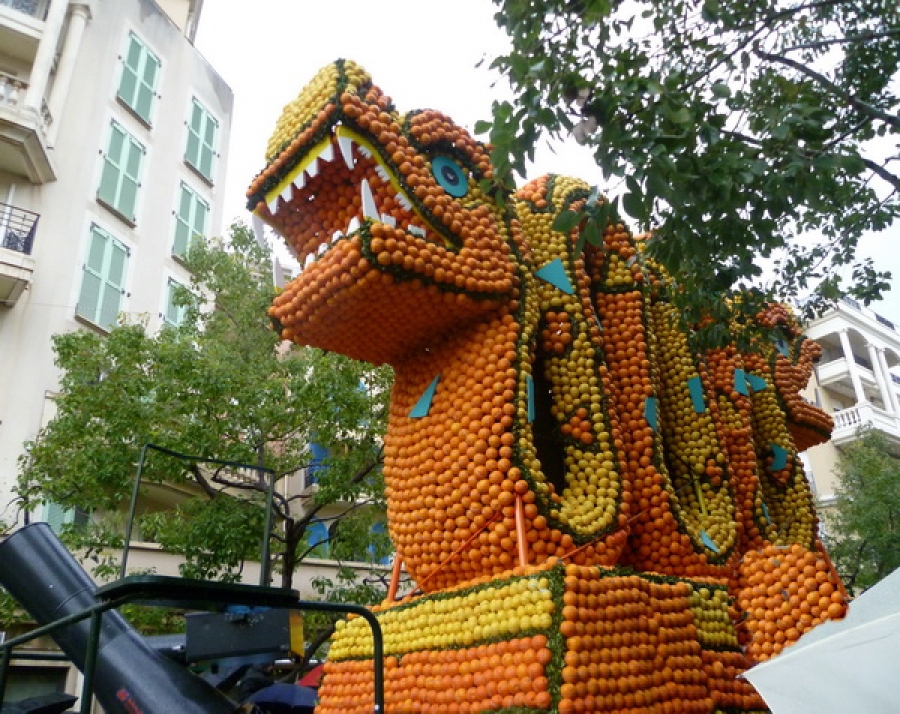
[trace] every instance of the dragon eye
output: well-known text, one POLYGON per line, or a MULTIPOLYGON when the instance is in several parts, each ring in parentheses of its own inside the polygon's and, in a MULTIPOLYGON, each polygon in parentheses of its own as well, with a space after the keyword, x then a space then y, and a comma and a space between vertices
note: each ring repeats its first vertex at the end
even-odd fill
POLYGON ((462 168, 458 163, 446 156, 438 156, 432 162, 432 172, 439 185, 448 193, 452 196, 458 198, 465 196, 468 191, 468 180, 462 168))

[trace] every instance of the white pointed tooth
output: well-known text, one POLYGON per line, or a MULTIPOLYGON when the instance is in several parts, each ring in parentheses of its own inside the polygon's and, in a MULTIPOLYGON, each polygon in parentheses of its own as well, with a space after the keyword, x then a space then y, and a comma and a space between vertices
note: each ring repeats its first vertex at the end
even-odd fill
POLYGON ((264 231, 264 226, 261 217, 257 214, 253 212, 251 219, 252 227, 255 238, 261 247, 267 247, 264 231))
POLYGON ((339 136, 338 141, 340 152, 344 161, 348 168, 352 169, 354 166, 354 159, 352 153, 352 148, 354 144, 353 140, 349 137, 345 136, 339 136))
POLYGON ((386 182, 388 182, 390 178, 387 170, 382 165, 377 165, 375 168, 377 174, 386 182))
POLYGON ((420 237, 426 237, 426 230, 422 227, 410 224, 407 229, 409 233, 416 235, 420 237))
POLYGON ((396 221, 395 217, 391 215, 386 213, 381 213, 381 219, 382 223, 394 227, 396 226, 396 221))
POLYGON ((357 147, 360 154, 367 158, 371 158, 373 154, 369 148, 361 144, 357 147))
POLYGON ((279 196, 275 196, 272 200, 267 203, 268 211, 269 209, 270 214, 275 215, 277 209, 279 196))
POLYGON ((327 242, 325 243, 321 243, 318 247, 316 253, 320 256, 324 254, 328 248, 329 244, 327 242))
POLYGON ((407 196, 401 193, 395 195, 395 199, 405 210, 410 211, 412 210, 412 205, 410 201, 407 196))
POLYGON ((333 233, 331 240, 333 242, 335 242, 342 238, 344 235, 343 231, 337 230, 333 233))
POLYGON ((355 216, 350 219, 346 231, 347 234, 351 234, 360 229, 360 222, 359 217, 355 216))
POLYGON ((327 161, 331 162, 334 158, 334 149, 332 144, 328 143, 319 154, 318 157, 321 160, 327 161))
POLYGON ((279 288, 284 288, 286 284, 285 279, 284 271, 277 256, 273 260, 273 281, 275 286, 279 288))
POLYGON ((309 165, 305 170, 305 174, 310 178, 315 177, 318 173, 319 169, 319 165, 318 160, 314 158, 309 165))
POLYGON ((291 183, 288 183, 283 190, 280 195, 281 199, 286 203, 290 203, 292 199, 292 193, 293 187, 291 183))
POLYGON ((306 256, 306 257, 304 261, 304 266, 303 264, 304 269, 309 267, 315 260, 315 256, 312 252, 306 256))
POLYGON ((293 184, 295 191, 298 191, 305 187, 306 181, 306 175, 304 172, 300 172, 293 180, 293 184))
POLYGON ((367 180, 363 179, 361 183, 361 194, 363 213, 364 218, 372 218, 378 220, 380 217, 370 186, 367 180))

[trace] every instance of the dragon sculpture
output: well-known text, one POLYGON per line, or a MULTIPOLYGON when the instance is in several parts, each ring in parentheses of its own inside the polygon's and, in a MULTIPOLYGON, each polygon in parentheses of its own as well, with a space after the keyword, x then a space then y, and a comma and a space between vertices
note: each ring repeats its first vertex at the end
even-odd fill
MULTIPOLYGON (((269 315, 284 339, 394 368, 395 379, 383 452, 388 524, 397 559, 423 594, 396 600, 394 591, 377 611, 385 633, 387 711, 694 711, 764 711, 765 704, 739 673, 776 653, 823 619, 843 616, 846 595, 817 537, 817 519, 798 452, 829 439, 831 418, 800 397, 819 352, 784 306, 771 305, 756 320, 781 336, 778 342, 694 352, 671 301, 672 279, 644 255, 644 241, 613 217, 596 247, 557 227, 560 214, 605 200, 581 180, 561 176, 542 176, 507 196, 493 183, 489 150, 438 110, 400 112, 357 63, 341 59, 323 68, 282 113, 267 149, 266 166, 248 188, 248 209, 280 234, 303 268, 276 298, 269 315)), ((344 622, 332 643, 319 712, 372 711, 372 640, 363 620, 344 622)))

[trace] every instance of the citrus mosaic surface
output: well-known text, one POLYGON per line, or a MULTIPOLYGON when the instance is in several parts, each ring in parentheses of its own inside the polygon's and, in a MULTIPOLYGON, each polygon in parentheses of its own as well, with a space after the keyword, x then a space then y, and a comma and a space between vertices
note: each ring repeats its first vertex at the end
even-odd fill
MULTIPOLYGON (((386 603, 380 612, 388 656, 387 682, 395 711, 493 711, 513 707, 543 711, 753 711, 764 706, 737 674, 754 662, 772 656, 823 619, 843 616, 847 598, 817 538, 817 517, 799 453, 829 438, 831 417, 800 397, 819 352, 784 305, 770 305, 754 319, 777 336, 776 341, 697 352, 669 295, 679 286, 645 255, 647 236, 636 236, 613 214, 595 245, 579 240, 578 230, 559 230, 560 215, 606 199, 578 178, 545 175, 508 194, 494 182, 489 150, 438 110, 399 111, 363 68, 346 59, 327 65, 286 108, 267 147, 265 167, 248 188, 248 206, 257 222, 276 229, 303 268, 274 300, 269 316, 284 339, 392 367, 395 375, 384 455, 388 523, 399 561, 424 595, 414 602, 386 603)), ((349 621, 334 638, 321 710, 352 709, 371 675, 371 639, 361 621, 349 621)))

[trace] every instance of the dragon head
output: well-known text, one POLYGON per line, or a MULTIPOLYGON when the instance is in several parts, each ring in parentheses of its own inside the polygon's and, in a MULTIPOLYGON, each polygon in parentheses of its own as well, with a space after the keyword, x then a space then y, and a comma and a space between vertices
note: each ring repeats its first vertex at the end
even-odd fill
POLYGON ((321 69, 295 100, 285 107, 267 149, 267 165, 248 188, 248 209, 280 234, 303 268, 271 305, 270 316, 284 338, 377 364, 393 362, 457 324, 511 302, 517 293, 515 222, 510 220, 503 205, 482 187, 493 173, 486 148, 439 111, 424 110, 401 115, 361 67, 350 61, 339 60, 321 69))

